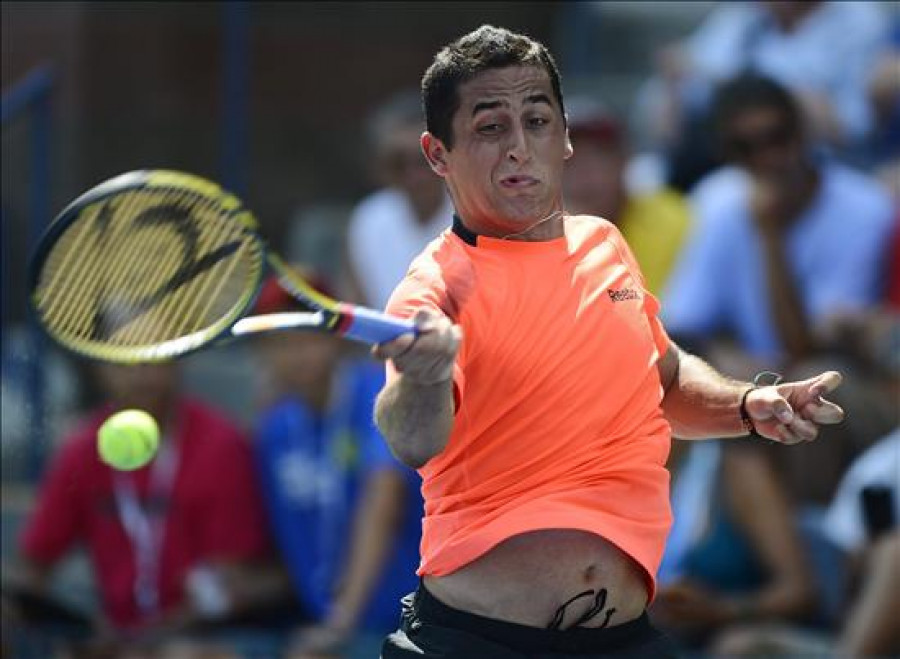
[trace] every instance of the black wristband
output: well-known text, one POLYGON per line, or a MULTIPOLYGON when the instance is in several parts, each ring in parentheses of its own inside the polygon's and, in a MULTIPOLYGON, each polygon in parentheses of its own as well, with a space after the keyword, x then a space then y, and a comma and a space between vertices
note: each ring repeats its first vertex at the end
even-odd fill
POLYGON ((753 421, 746 409, 746 403, 749 393, 758 388, 757 386, 753 385, 746 390, 742 396, 739 407, 739 411, 742 423, 745 429, 749 435, 758 437, 753 421))
POLYGON ((763 371, 756 374, 752 382, 752 386, 747 389, 743 394, 740 402, 739 411, 742 423, 744 427, 751 436, 760 437, 759 433, 757 432, 753 421, 746 408, 747 398, 752 391, 764 386, 774 386, 783 381, 782 375, 771 371, 763 371), (765 379, 770 379, 770 382, 764 382, 765 379))

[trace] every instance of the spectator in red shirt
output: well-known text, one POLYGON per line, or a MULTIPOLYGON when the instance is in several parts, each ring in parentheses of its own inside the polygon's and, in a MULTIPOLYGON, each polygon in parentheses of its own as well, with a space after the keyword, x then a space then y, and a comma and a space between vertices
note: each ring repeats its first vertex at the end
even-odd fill
POLYGON ((111 401, 93 414, 66 439, 45 475, 36 506, 19 541, 26 583, 39 590, 45 588, 53 566, 78 542, 86 546, 100 591, 104 628, 133 644, 139 640, 188 631, 208 621, 230 619, 280 595, 288 582, 264 562, 269 546, 249 447, 240 431, 219 413, 179 394, 176 365, 99 366, 100 382, 111 401), (98 459, 95 434, 103 421, 118 408, 141 408, 155 416, 161 429, 160 451, 149 465, 133 472, 114 471, 98 459))

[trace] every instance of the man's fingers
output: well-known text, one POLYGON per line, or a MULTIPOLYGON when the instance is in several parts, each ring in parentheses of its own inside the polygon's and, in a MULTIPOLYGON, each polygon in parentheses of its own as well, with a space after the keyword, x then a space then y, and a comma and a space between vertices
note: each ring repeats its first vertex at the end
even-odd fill
POLYGON ((418 335, 408 334, 402 335, 396 339, 374 346, 372 350, 372 355, 377 358, 383 360, 395 358, 407 352, 422 335, 434 332, 437 328, 437 319, 441 317, 426 309, 418 309, 412 319, 418 331, 418 335))
POLYGON ((818 424, 836 424, 843 420, 845 412, 838 406, 822 397, 840 385, 842 378, 838 371, 828 371, 807 380, 770 387, 764 387, 751 394, 747 401, 747 409, 753 419, 760 434, 787 445, 796 444, 815 440, 819 433, 818 424))
POLYGON ((794 418, 799 417, 814 423, 829 424, 839 423, 844 417, 844 412, 840 407, 824 398, 829 392, 833 391, 841 384, 842 376, 838 371, 828 371, 803 381, 787 383, 773 387, 766 387, 759 390, 760 394, 755 401, 748 399, 748 410, 755 419, 764 420, 771 417, 783 424, 791 424, 794 418))
POLYGON ((794 445, 808 440, 794 432, 791 427, 783 424, 778 424, 774 426, 772 438, 785 445, 794 445))
POLYGON ((395 369, 412 381, 424 384, 435 384, 452 379, 453 366, 462 338, 462 329, 453 323, 446 317, 429 310, 418 310, 413 319, 418 331, 416 336, 405 335, 375 347, 371 353, 378 359, 390 359, 395 369))
POLYGON ((435 329, 438 316, 428 310, 423 308, 418 310, 414 316, 413 321, 420 333, 426 333, 435 329))
POLYGON ((787 430, 799 441, 813 441, 818 435, 818 429, 814 423, 805 419, 800 415, 795 415, 793 419, 787 426, 787 430))
POLYGON ((780 397, 772 402, 772 413, 775 418, 783 424, 790 424, 794 419, 795 415, 791 407, 785 399, 780 397))
POLYGON ((812 385, 809 389, 813 395, 822 395, 830 392, 836 389, 842 383, 842 377, 840 373, 836 371, 827 371, 811 379, 812 385))
POLYGON ((406 352, 412 345, 416 341, 417 337, 411 334, 404 334, 394 340, 375 345, 372 349, 373 356, 382 360, 391 359, 406 352))
POLYGON ((747 401, 747 409, 752 418, 756 421, 774 420, 783 424, 791 423, 795 416, 794 411, 790 404, 780 392, 774 387, 765 387, 752 392, 747 401))
POLYGON ((836 424, 841 422, 845 416, 843 409, 839 406, 831 402, 819 399, 819 401, 809 403, 802 408, 801 413, 803 417, 813 422, 821 424, 836 424))

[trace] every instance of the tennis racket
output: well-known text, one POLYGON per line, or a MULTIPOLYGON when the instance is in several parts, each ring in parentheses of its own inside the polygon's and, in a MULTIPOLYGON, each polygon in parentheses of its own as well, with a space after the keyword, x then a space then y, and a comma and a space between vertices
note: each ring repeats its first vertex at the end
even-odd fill
POLYGON ((30 300, 41 324, 52 338, 72 351, 91 358, 120 363, 158 362, 180 356, 220 341, 272 330, 302 329, 328 332, 374 345, 417 330, 412 323, 361 307, 336 301, 316 291, 267 246, 257 231, 257 221, 240 200, 214 183, 187 173, 164 170, 142 170, 126 173, 101 183, 69 204, 52 223, 40 243, 30 266, 30 300), (267 266, 276 273, 281 286, 310 310, 245 317, 258 294, 267 266))

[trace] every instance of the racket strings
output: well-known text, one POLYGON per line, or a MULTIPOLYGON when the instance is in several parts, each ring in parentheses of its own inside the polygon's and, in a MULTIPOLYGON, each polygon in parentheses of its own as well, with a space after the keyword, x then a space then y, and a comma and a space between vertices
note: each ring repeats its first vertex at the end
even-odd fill
POLYGON ((138 207, 136 193, 127 193, 87 209, 89 216, 72 224, 69 232, 77 230, 81 236, 88 236, 87 241, 78 241, 79 250, 65 245, 66 235, 61 240, 54 252, 66 254, 65 264, 59 270, 70 273, 56 297, 59 302, 55 307, 57 313, 48 313, 47 320, 50 328, 82 340, 105 338, 114 324, 122 319, 131 300, 142 292, 140 282, 135 286, 121 271, 123 263, 135 270, 139 266, 142 249, 139 241, 130 239, 124 229, 132 220, 138 207))
MULTIPOLYGON (((153 240, 149 242, 140 259, 130 273, 132 279, 124 289, 126 297, 122 305, 133 318, 126 317, 129 321, 122 329, 116 338, 120 345, 138 345, 157 342, 176 335, 172 329, 173 324, 181 320, 182 293, 174 290, 158 299, 158 291, 165 290, 167 281, 176 275, 179 262, 191 257, 197 246, 189 232, 184 238, 185 244, 179 245, 179 234, 164 226, 155 226, 150 230, 155 232, 153 240)), ((175 215, 182 206, 173 192, 166 192, 161 197, 159 205, 146 210, 167 209, 175 215)), ((132 268, 131 263, 125 262, 125 267, 132 268)))
MULTIPOLYGON (((132 322, 124 328, 117 338, 121 345, 139 345, 153 343, 166 338, 167 329, 178 318, 180 297, 173 294, 162 298, 156 306, 145 312, 142 322, 132 322)), ((131 301, 127 308, 134 309, 136 303, 146 299, 148 295, 164 286, 165 278, 177 268, 177 263, 183 256, 184 248, 179 248, 177 243, 166 249, 160 247, 153 250, 147 249, 144 254, 153 253, 147 264, 152 263, 153 267, 152 286, 131 301)), ((170 192, 161 199, 161 207, 178 207, 170 192)), ((144 264, 137 272, 147 268, 144 264)), ((161 231, 159 239, 164 239, 161 231)))
POLYGON ((74 318, 74 326, 91 332, 93 338, 100 338, 110 331, 110 325, 114 323, 140 291, 129 288, 128 283, 118 270, 123 263, 139 264, 146 252, 136 240, 130 240, 125 232, 126 222, 101 221, 102 216, 112 217, 118 213, 124 218, 132 218, 137 211, 139 202, 137 195, 131 194, 103 206, 96 216, 95 222, 100 222, 96 228, 95 240, 98 257, 94 270, 88 269, 85 281, 84 294, 93 296, 93 304, 88 300, 82 301, 82 313, 74 318), (102 254, 110 249, 116 249, 114 256, 104 258, 102 254))
MULTIPOLYGON (((57 287, 57 303, 49 308, 57 312, 50 316, 50 323, 60 322, 60 331, 80 333, 87 322, 91 322, 96 310, 94 303, 86 298, 96 290, 96 282, 107 280, 115 259, 94 259, 95 252, 103 249, 103 242, 114 238, 108 234, 117 230, 119 226, 109 222, 110 214, 115 211, 107 204, 92 207, 90 216, 78 226, 79 235, 75 245, 68 248, 64 262, 58 270, 62 273, 71 273, 66 276, 66 281, 57 287), (84 281, 85 285, 73 290, 69 283, 84 281)), ((120 253, 119 258, 128 258, 120 253)))
MULTIPOLYGON (((237 288, 238 295, 245 285, 242 279, 235 288, 230 271, 241 261, 240 257, 224 259, 208 268, 197 267, 204 257, 239 237, 234 227, 222 218, 222 210, 213 202, 203 199, 192 199, 182 193, 171 192, 163 201, 163 207, 182 208, 191 203, 190 211, 194 220, 193 227, 204 229, 189 235, 182 244, 164 251, 158 264, 159 277, 141 299, 146 307, 147 295, 160 298, 155 306, 147 311, 144 321, 131 323, 119 340, 128 345, 156 342, 201 331, 217 320, 227 308, 215 313, 213 307, 222 307, 224 287, 231 282, 230 290, 237 288), (214 292, 209 289, 214 286, 218 289, 214 292)), ((236 296, 232 294, 225 299, 226 306, 234 304, 236 296)))
MULTIPOLYGON (((77 255, 82 253, 84 248, 84 242, 91 233, 87 228, 94 219, 90 218, 74 227, 66 236, 74 244, 61 252, 63 258, 55 260, 61 263, 50 260, 45 268, 46 277, 50 280, 46 288, 46 297, 43 303, 47 311, 46 320, 51 324, 59 323, 62 317, 68 318, 67 309, 65 304, 66 298, 64 294, 65 288, 62 277, 81 277, 88 259, 78 259, 77 255)), ((95 213, 99 213, 100 207, 93 208, 95 213)))
MULTIPOLYGON (((159 232, 159 240, 169 240, 171 244, 156 243, 159 247, 135 274, 141 275, 148 270, 153 284, 125 305, 140 314, 142 322, 130 322, 123 330, 119 339, 123 345, 140 345, 144 343, 153 343, 200 329, 197 325, 193 316, 189 316, 185 308, 190 302, 191 286, 200 283, 202 274, 180 291, 171 282, 175 281, 186 263, 196 262, 197 254, 203 254, 202 232, 189 231, 186 226, 179 232, 173 232, 167 227, 170 236, 164 231, 159 232)), ((165 193, 156 209, 166 209, 176 216, 185 205, 183 195, 172 191, 165 193)), ((197 204, 188 211, 195 220, 206 221, 201 210, 205 204, 197 204)), ((130 290, 135 290, 138 286, 136 281, 130 290)), ((158 230, 162 227, 153 227, 158 230)))
POLYGON ((217 201, 187 191, 136 189, 88 206, 57 241, 42 268, 35 296, 36 306, 50 332, 72 344, 96 343, 124 347, 147 346, 218 328, 216 323, 246 300, 260 270, 262 257, 259 246, 238 224, 223 217, 228 213, 217 201))
MULTIPOLYGON (((221 260, 216 267, 199 276, 196 285, 200 291, 187 297, 181 311, 181 321, 177 330, 178 336, 195 331, 197 324, 201 327, 208 323, 208 319, 221 317, 223 309, 216 314, 216 308, 221 301, 234 299, 233 290, 230 285, 234 283, 234 270, 242 260, 238 258, 221 260)), ((234 238, 232 227, 229 223, 220 221, 216 215, 219 209, 208 206, 197 211, 209 216, 208 224, 211 229, 201 239, 201 252, 209 254, 218 247, 226 245, 234 238)))
MULTIPOLYGON (((245 268, 247 261, 240 258, 224 259, 216 277, 209 276, 207 280, 214 285, 214 289, 202 295, 197 297, 197 302, 202 303, 197 310, 201 318, 218 318, 227 310, 218 308, 222 300, 231 300, 246 289, 244 282, 251 278, 251 273, 247 272, 245 268)), ((220 233, 225 233, 226 225, 223 221, 220 225, 220 233)), ((242 245, 241 249, 245 249, 247 245, 242 245)))

